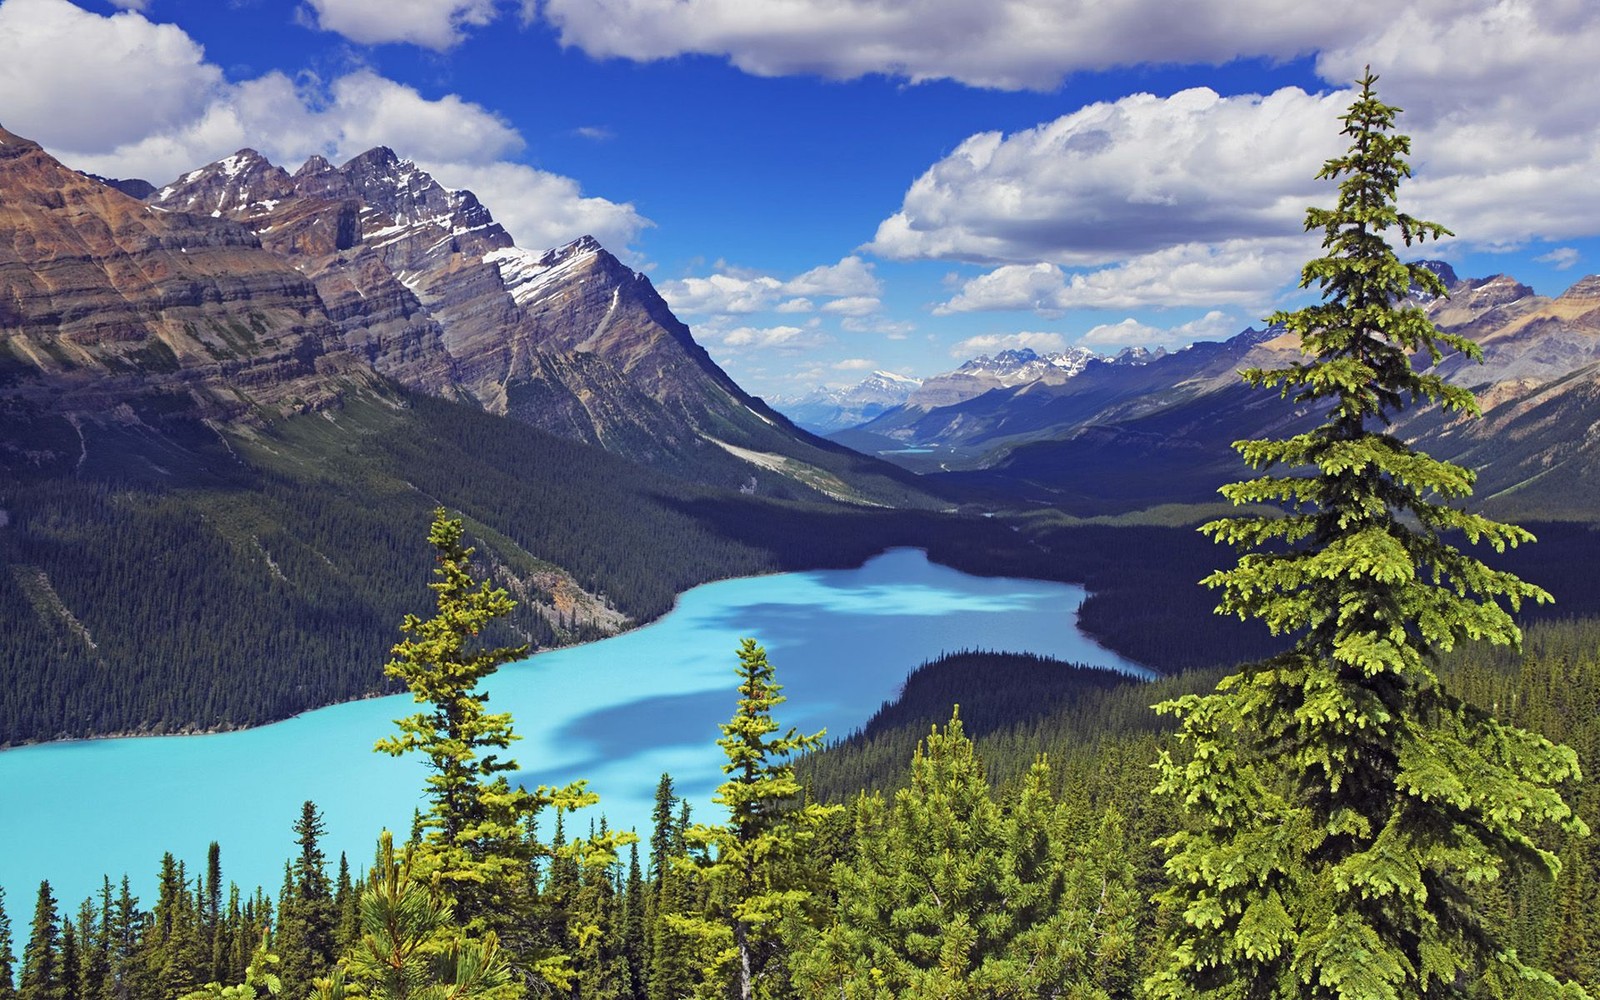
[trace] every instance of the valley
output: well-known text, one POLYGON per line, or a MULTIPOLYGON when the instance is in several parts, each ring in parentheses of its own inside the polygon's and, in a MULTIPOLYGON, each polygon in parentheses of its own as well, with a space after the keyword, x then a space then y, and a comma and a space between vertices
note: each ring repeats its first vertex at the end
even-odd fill
MULTIPOLYGON (((924 890, 894 881, 943 854, 955 879, 988 888, 974 902, 1010 976, 1034 940, 1075 941, 1073 921, 1092 910, 1116 925, 1047 968, 1109 995, 1135 995, 1164 934, 1160 892, 1177 893, 1157 847, 1188 835, 1173 798, 1151 795, 1152 772, 1180 773, 1231 720, 1173 756, 1174 719, 1149 711, 1157 700, 1192 716, 1223 672, 1245 662, 1263 684, 1297 675, 1290 645, 1323 627, 1215 615, 1219 594, 1197 585, 1232 560, 1196 527, 1229 513, 1216 488, 1248 476, 1233 441, 1312 434, 1329 404, 1248 389, 1241 369, 1300 370, 1302 341, 1279 325, 1173 351, 1004 350, 920 381, 878 370, 857 387, 767 404, 720 369, 650 281, 589 236, 549 249, 519 247, 472 192, 449 189, 389 147, 288 170, 247 148, 160 186, 79 174, 25 138, 0 130, 0 608, 0 773, 23 807, 7 815, 0 885, 55 878, 85 934, 154 897, 139 958, 162 1000, 195 1000, 205 974, 238 981, 256 939, 287 950, 300 991, 310 990, 308 913, 341 913, 344 946, 356 941, 357 899, 403 882, 384 853, 367 869, 373 830, 416 828, 404 864, 419 856, 462 907, 527 957, 548 946, 571 951, 577 995, 687 996, 692 977, 729 977, 725 927, 709 927, 741 826, 720 821, 751 787, 805 820, 780 877, 810 881, 838 930, 871 908, 925 909, 924 890), (373 739, 446 674, 385 679, 398 631, 425 629, 432 583, 442 622, 453 586, 478 581, 501 610, 456 621, 443 646, 531 646, 539 655, 506 666, 484 695, 442 696, 395 748, 420 749, 430 724, 449 731, 427 774, 370 753, 373 739), (443 773, 475 737, 494 750, 501 711, 514 715, 527 741, 462 779, 483 793, 449 821, 479 840, 445 864, 443 773), (784 711, 807 796, 783 764, 758 774, 739 747, 767 733, 769 650, 793 699, 784 711), (140 816, 153 803, 171 804, 133 836, 99 816, 140 816), (474 551, 456 563, 437 536, 451 522, 474 551), (346 868, 338 905, 325 870, 337 852, 346 868), (296 807, 298 860, 280 867, 296 807), (220 850, 236 893, 223 917, 220 850), (114 905, 110 878, 140 870, 114 905), (650 845, 623 865, 631 830, 650 845)), ((1547 763, 1519 787, 1545 811, 1527 853, 1571 863, 1557 889, 1517 869, 1492 902, 1526 953, 1582 981, 1594 948, 1569 936, 1600 868, 1578 835, 1597 804, 1575 774, 1593 768, 1600 543, 1600 277, 1545 298, 1507 276, 1466 280, 1428 261, 1406 300, 1444 331, 1482 344, 1481 366, 1446 350, 1421 375, 1479 400, 1482 421, 1399 406, 1392 438, 1478 471, 1474 510, 1519 521, 1541 539, 1460 571, 1481 592, 1517 573, 1555 596, 1461 626, 1476 637, 1527 626, 1527 656, 1465 641, 1430 652, 1421 696, 1452 725, 1498 727, 1482 706, 1575 747, 1508 739, 1547 763), (1431 688, 1434 669, 1468 700, 1452 701, 1431 688)), ((867 981, 859 965, 905 916, 849 940, 784 926, 793 990, 867 981)), ((1289 536, 1286 561, 1312 529, 1272 514, 1238 537, 1289 536)), ((1383 526, 1404 537, 1413 520, 1483 527, 1419 505, 1383 526)), ((1279 787, 1230 776, 1265 802, 1279 787)), ((960 919, 923 937, 964 941, 960 919)))

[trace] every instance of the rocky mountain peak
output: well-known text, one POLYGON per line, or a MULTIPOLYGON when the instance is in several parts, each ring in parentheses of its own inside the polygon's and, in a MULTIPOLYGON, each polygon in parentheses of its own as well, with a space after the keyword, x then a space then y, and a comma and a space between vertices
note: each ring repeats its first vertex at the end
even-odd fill
POLYGON ((1487 278, 1470 280, 1464 283, 1465 288, 1452 288, 1452 299, 1458 300, 1458 304, 1475 309, 1487 309, 1509 304, 1534 295, 1533 289, 1506 275, 1498 274, 1487 278))
POLYGON ((293 179, 298 185, 307 179, 323 174, 332 173, 335 169, 333 165, 328 159, 320 155, 311 155, 293 175, 293 179))
POLYGON ((1423 260, 1415 262, 1420 266, 1438 276, 1444 283, 1446 287, 1450 288, 1458 284, 1460 280, 1450 263, 1440 260, 1423 260))
POLYGON ((293 195, 294 185, 289 175, 253 149, 245 148, 210 164, 189 172, 155 193, 151 199, 167 209, 217 217, 225 216, 242 220, 265 214, 280 201, 293 195))
MULTIPOLYGON (((162 211, 61 164, 35 144, 6 133, 0 137, 0 322, 8 354, 22 363, 12 387, 18 398, 42 411, 80 415, 85 419, 158 424, 169 416, 251 420, 252 414, 321 406, 337 394, 331 378, 346 371, 336 336, 309 280, 262 249, 256 237, 238 225, 185 212, 162 211), (134 400, 143 400, 150 414, 142 415, 134 400)), ((249 157, 236 156, 185 176, 198 195, 249 187, 236 184, 253 166, 249 157)))
POLYGON ((1558 297, 1557 301, 1592 300, 1600 300, 1600 274, 1587 276, 1570 287, 1558 297))
POLYGON ((1118 365, 1142 365, 1163 357, 1168 353, 1164 347, 1158 347, 1154 350, 1141 346, 1129 346, 1122 349, 1111 359, 1112 363, 1118 365))
POLYGON ((1005 349, 993 355, 984 355, 966 362, 957 370, 963 372, 991 372, 1008 370, 1018 368, 1038 360, 1039 356, 1032 348, 1005 349))
POLYGON ((40 149, 37 144, 30 140, 10 132, 0 124, 0 157, 12 157, 21 155, 29 149, 40 149))

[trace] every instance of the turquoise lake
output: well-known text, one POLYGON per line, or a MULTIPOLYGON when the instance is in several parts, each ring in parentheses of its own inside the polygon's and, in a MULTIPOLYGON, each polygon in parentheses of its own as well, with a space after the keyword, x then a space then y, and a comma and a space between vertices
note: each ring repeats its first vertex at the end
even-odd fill
MULTIPOLYGON (((747 635, 763 644, 789 699, 773 713, 782 725, 843 736, 862 724, 918 664, 946 652, 972 648, 1031 652, 1146 675, 1143 669, 1098 646, 1076 630, 1079 587, 1030 580, 974 577, 929 562, 920 550, 892 550, 853 570, 804 572, 717 582, 684 593, 673 611, 653 624, 602 642, 547 652, 505 667, 487 684, 492 710, 512 712, 521 740, 511 748, 528 786, 586 778, 603 801, 589 813, 648 838, 648 814, 659 775, 669 771, 700 819, 715 816, 709 797, 722 778, 718 726, 733 712, 735 649, 747 635)), ((50 744, 0 752, 0 878, 15 923, 45 877, 68 913, 109 874, 116 883, 125 872, 148 907, 163 851, 171 851, 198 873, 211 840, 220 842, 224 877, 250 890, 260 883, 275 892, 294 844, 291 827, 305 799, 316 801, 327 822, 324 846, 332 860, 345 851, 356 870, 368 864, 380 828, 408 831, 426 772, 420 762, 372 753, 373 741, 394 731, 392 720, 413 710, 409 696, 396 696, 332 706, 258 729, 211 735, 112 739, 50 744)), ((590 816, 578 813, 575 824, 586 832, 590 816)))

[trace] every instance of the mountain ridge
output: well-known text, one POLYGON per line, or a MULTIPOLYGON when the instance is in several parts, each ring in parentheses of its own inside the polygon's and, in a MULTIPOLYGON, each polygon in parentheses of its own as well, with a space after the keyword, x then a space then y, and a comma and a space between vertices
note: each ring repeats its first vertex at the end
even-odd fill
MULTIPOLYGON (((909 406, 885 413, 861 427, 834 434, 836 440, 923 469, 938 468, 953 485, 1065 504, 1074 513, 1119 513, 1167 502, 1200 503, 1213 499, 1216 486, 1249 474, 1230 446, 1237 439, 1281 436, 1309 426, 1315 414, 1244 386, 1237 372, 1253 367, 1278 367, 1299 358, 1299 343, 1275 330, 1249 329, 1224 342, 1201 342, 1133 369, 1095 366, 1055 385, 1032 381, 922 412, 909 406)), ((1584 277, 1556 297, 1544 297, 1507 275, 1461 279, 1445 263, 1429 262, 1451 280, 1449 297, 1416 299, 1440 328, 1472 337, 1483 350, 1482 364, 1448 351, 1434 368, 1448 379, 1473 389, 1484 412, 1482 421, 1420 409, 1401 415, 1394 432, 1426 450, 1480 470, 1478 495, 1486 506, 1504 515, 1600 519, 1600 451, 1589 428, 1600 422, 1600 276, 1584 277)))

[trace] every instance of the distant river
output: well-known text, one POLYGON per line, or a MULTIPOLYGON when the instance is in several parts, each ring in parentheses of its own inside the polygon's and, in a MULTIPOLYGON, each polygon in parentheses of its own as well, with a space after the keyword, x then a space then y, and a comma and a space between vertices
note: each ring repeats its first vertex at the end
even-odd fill
MULTIPOLYGON (((735 649, 743 636, 763 643, 789 699, 773 713, 781 725, 845 736, 895 694, 911 668, 944 652, 973 648, 1031 652, 1143 674, 1143 670, 1088 640, 1075 627, 1082 588, 1030 580, 979 578, 930 563, 920 550, 892 550, 853 570, 794 573, 716 582, 684 593, 673 611, 653 624, 601 642, 549 652, 503 667, 487 686, 493 711, 511 711, 521 740, 511 748, 529 786, 587 777, 611 826, 648 834, 648 815, 659 775, 669 772, 700 818, 713 816, 710 796, 722 777, 718 727, 735 709, 735 649)), ((114 885, 125 871, 148 908, 162 852, 171 851, 198 874, 210 841, 220 842, 224 876, 248 890, 259 884, 276 891, 293 844, 292 826, 305 799, 316 801, 329 827, 323 845, 334 862, 344 850, 357 871, 368 863, 380 827, 408 831, 426 772, 418 761, 375 755, 372 742, 395 731, 391 720, 414 710, 408 696, 395 696, 326 707, 277 724, 231 733, 55 743, 0 752, 0 881, 14 926, 25 927, 40 879, 47 878, 68 913, 110 873, 114 885)), ((589 818, 580 812, 573 828, 586 833, 589 818)))

